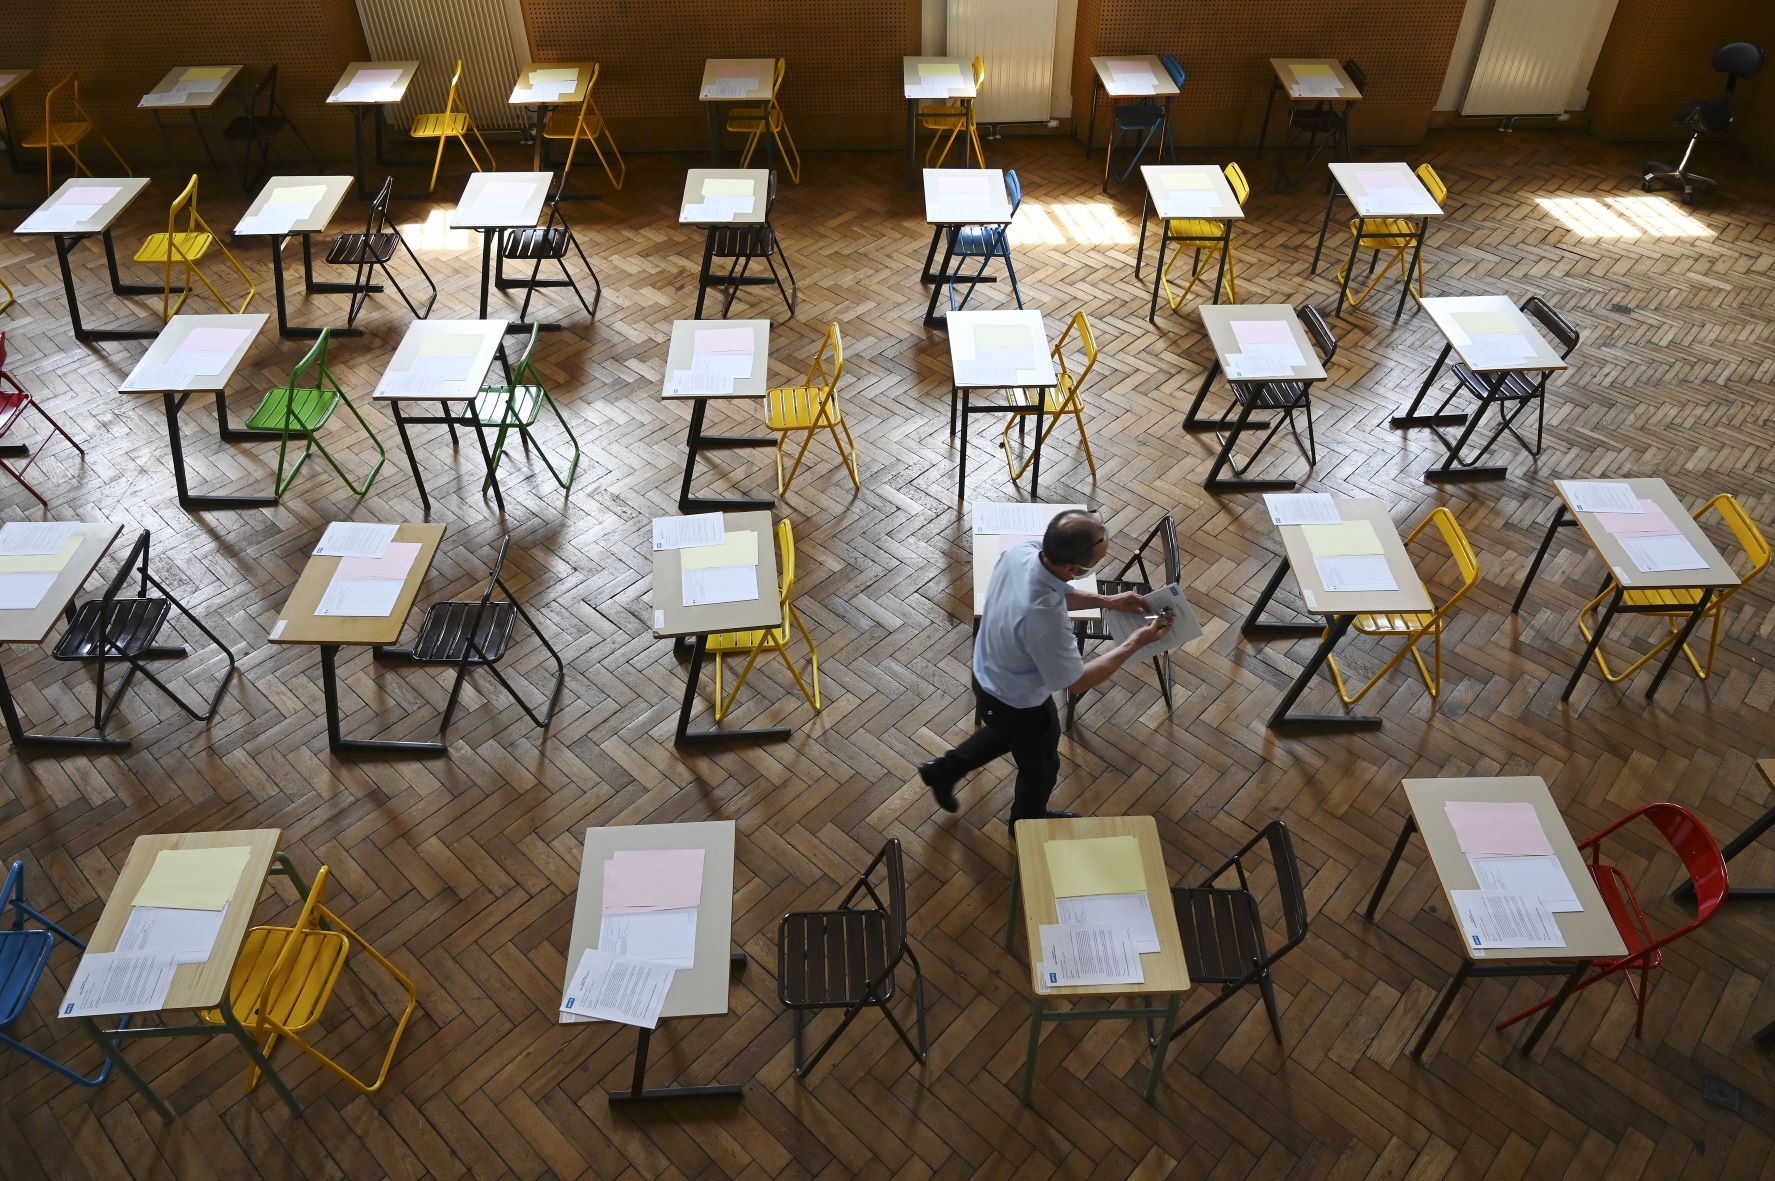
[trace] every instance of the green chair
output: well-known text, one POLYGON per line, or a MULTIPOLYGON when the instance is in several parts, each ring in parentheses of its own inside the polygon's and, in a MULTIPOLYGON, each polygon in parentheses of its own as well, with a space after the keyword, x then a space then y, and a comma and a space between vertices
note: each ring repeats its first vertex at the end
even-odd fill
POLYGON ((526 349, 510 372, 508 385, 484 385, 474 405, 475 424, 481 429, 498 431, 488 461, 488 472, 483 484, 483 494, 492 486, 511 431, 517 430, 527 453, 533 446, 559 487, 569 492, 580 461, 581 451, 578 441, 567 421, 537 375, 533 365, 533 358, 540 332, 540 325, 533 325, 526 349), (546 406, 572 445, 572 461, 563 477, 532 432, 546 406))
POLYGON ((357 497, 365 496, 386 460, 386 450, 366 420, 350 402, 331 375, 326 362, 331 330, 323 328, 315 344, 296 365, 288 386, 276 388, 267 393, 246 424, 249 429, 278 432, 281 436, 275 492, 280 498, 294 480, 312 450, 317 450, 357 497), (379 457, 360 487, 352 482, 336 459, 316 435, 341 404, 348 410, 375 446, 379 457), (303 440, 302 454, 286 469, 291 435, 300 435, 303 440))

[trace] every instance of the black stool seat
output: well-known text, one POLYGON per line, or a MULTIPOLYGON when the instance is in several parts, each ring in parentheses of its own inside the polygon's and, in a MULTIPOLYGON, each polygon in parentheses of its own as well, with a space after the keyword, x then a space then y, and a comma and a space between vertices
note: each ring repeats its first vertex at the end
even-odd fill
POLYGON ((352 265, 385 264, 392 260, 400 240, 398 235, 393 233, 346 233, 338 236, 330 246, 326 261, 333 264, 352 265))
POLYGON ((501 659, 511 647, 518 612, 511 602, 487 602, 473 648, 467 643, 475 615, 483 609, 482 601, 445 601, 428 607, 411 650, 409 659, 422 663, 461 663, 466 652, 469 664, 490 663, 501 659))
POLYGON ((99 658, 101 646, 105 657, 137 657, 151 647, 170 614, 170 602, 163 598, 118 598, 112 601, 108 622, 109 637, 102 641, 100 637, 103 600, 92 600, 79 605, 66 632, 58 643, 53 653, 55 660, 82 661, 99 658))
MULTIPOLYGON (((1152 591, 1154 587, 1144 582, 1115 579, 1099 579, 1097 593, 1106 597, 1132 592, 1144 595, 1152 591)), ((1097 618, 1086 618, 1075 621, 1075 634, 1084 639, 1094 640, 1109 639, 1110 635, 1104 615, 1100 612, 1097 618)))
POLYGON ((1181 940, 1192 981, 1224 984, 1244 980, 1265 957, 1262 924, 1253 895, 1246 890, 1205 887, 1173 887, 1172 894, 1181 940))
POLYGON ((1541 388, 1540 378, 1519 372, 1509 372, 1496 390, 1492 389, 1485 378, 1471 371, 1464 363, 1456 362, 1451 367, 1454 376, 1465 388, 1478 397, 1493 401, 1519 401, 1532 399, 1539 396, 1541 388))
POLYGON ((731 258, 759 257, 773 253, 776 247, 774 232, 769 225, 718 227, 709 231, 709 250, 712 257, 731 258))
POLYGON ((566 227, 561 225, 546 225, 508 231, 504 236, 502 250, 506 258, 516 260, 557 259, 564 258, 567 252, 570 236, 566 227))
MULTIPOLYGON (((783 918, 779 931, 779 997, 788 1008, 822 1008, 859 1004, 865 1000, 871 982, 881 976, 889 954, 886 916, 881 910, 842 910, 838 911, 790 913, 783 918)), ((894 993, 894 980, 891 974, 880 985, 875 999, 886 1002, 894 993)))

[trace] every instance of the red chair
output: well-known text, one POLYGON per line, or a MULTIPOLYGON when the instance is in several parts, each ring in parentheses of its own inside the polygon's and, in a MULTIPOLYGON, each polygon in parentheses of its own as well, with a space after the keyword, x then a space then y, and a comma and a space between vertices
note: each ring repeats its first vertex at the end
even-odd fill
MULTIPOLYGON (((1685 807, 1667 802, 1646 804, 1577 846, 1591 853, 1588 869, 1628 950, 1627 955, 1600 965, 1595 971, 1559 993, 1502 1021, 1496 1028, 1503 1029, 1617 972, 1638 972, 1627 979, 1637 1003, 1636 1036, 1641 1038, 1651 970, 1660 966, 1662 948, 1693 931, 1707 921, 1728 897, 1727 865, 1716 840, 1696 816, 1685 807), (1602 839, 1641 817, 1657 828, 1678 854, 1689 873, 1697 901, 1697 913, 1690 923, 1660 935, 1652 929, 1628 879, 1619 869, 1600 860, 1602 839)), ((1525 1050, 1538 1038, 1543 1028, 1537 1028, 1531 1035, 1525 1050)))
MULTIPOLYGON (((9 434, 27 407, 36 411, 53 430, 67 440, 84 460, 84 450, 6 370, 6 335, 0 331, 0 440, 9 434)), ((28 453, 29 457, 22 466, 15 468, 0 457, 0 468, 15 479, 40 505, 47 509, 47 501, 25 480, 24 475, 35 462, 40 452, 34 454, 28 453)))

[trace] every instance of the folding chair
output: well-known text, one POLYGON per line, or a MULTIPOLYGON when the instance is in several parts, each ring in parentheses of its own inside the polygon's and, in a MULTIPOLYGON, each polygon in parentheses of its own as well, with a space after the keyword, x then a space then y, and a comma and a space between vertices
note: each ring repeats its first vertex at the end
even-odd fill
POLYGON ((193 277, 201 281, 212 297, 229 313, 244 313, 257 289, 250 275, 202 217, 197 206, 198 176, 194 173, 184 189, 170 206, 166 232, 150 234, 133 257, 135 262, 163 265, 163 321, 167 321, 180 310, 190 293, 193 277), (213 244, 247 285, 247 294, 238 308, 229 305, 198 264, 213 244), (177 302, 170 299, 174 290, 173 269, 175 261, 183 264, 184 274, 177 302), (185 212, 185 229, 177 229, 180 212, 185 212))
MULTIPOLYGON (((42 976, 58 936, 84 953, 86 944, 26 902, 23 862, 13 861, 0 891, 0 912, 11 910, 11 923, 0 930, 0 1044, 11 1046, 72 1082, 89 1087, 100 1086, 108 1079, 112 1063, 108 1056, 94 1075, 85 1075, 31 1047, 5 1032, 20 1019, 42 976), (27 918, 40 925, 36 928, 25 927, 27 918)), ((115 1028, 127 1030, 131 1018, 126 1014, 115 1028)))
POLYGON ((500 277, 502 284, 518 282, 525 286, 526 291, 518 319, 521 323, 528 320, 528 308, 536 289, 543 287, 570 287, 589 317, 594 317, 601 298, 601 282, 560 208, 563 193, 559 188, 548 204, 548 216, 542 226, 504 231, 500 248, 500 277), (594 298, 588 305, 565 260, 570 247, 576 253, 594 285, 594 298), (503 273, 503 262, 508 259, 534 262, 531 276, 526 280, 507 280, 503 273), (553 260, 559 266, 562 278, 542 280, 539 276, 543 262, 553 260))
POLYGON ((791 266, 770 221, 777 190, 776 175, 772 170, 769 181, 764 223, 755 225, 712 226, 707 230, 704 255, 699 271, 696 318, 702 319, 706 293, 712 288, 721 288, 723 295, 722 317, 726 318, 739 288, 744 286, 775 285, 784 299, 790 318, 794 315, 798 290, 791 266), (769 268, 770 276, 746 274, 753 259, 762 259, 769 268), (714 266, 716 259, 725 260, 729 263, 726 275, 715 275, 714 266), (776 260, 780 257, 789 282, 786 288, 777 270, 776 260))
POLYGON ((560 175, 560 187, 564 191, 579 142, 586 142, 594 152, 613 187, 620 191, 627 170, 608 124, 593 98, 593 89, 599 73, 600 66, 594 63, 581 103, 576 110, 559 109, 551 110, 546 119, 541 133, 544 140, 569 140, 569 150, 560 175), (617 167, 614 172, 599 143, 601 135, 617 167))
POLYGON ((271 65, 261 73, 244 105, 244 113, 227 124, 221 132, 225 152, 229 142, 242 144, 241 162, 236 168, 232 154, 227 157, 243 197, 247 194, 249 184, 270 173, 269 162, 272 141, 286 128, 296 137, 318 169, 319 159, 313 148, 283 110, 277 98, 277 65, 271 65), (252 155, 256 147, 259 155, 259 171, 249 180, 252 155))
POLYGON ((15 293, 6 280, 3 272, 0 272, 0 290, 4 290, 5 296, 4 302, 0 302, 0 313, 7 311, 17 302, 15 293))
POLYGON ((898 838, 890 838, 834 911, 790 912, 779 922, 779 1000, 793 1014, 795 1075, 802 1079, 812 1070, 865 1005, 879 1008, 919 1064, 928 1061, 922 969, 907 937, 908 910, 902 849, 898 838), (918 1036, 916 1045, 889 1006, 896 993, 895 972, 904 958, 914 971, 914 998, 918 1036), (803 1057, 803 1032, 810 1010, 844 1009, 843 1017, 808 1059, 803 1057), (878 869, 885 869, 885 900, 873 880, 878 869), (873 906, 861 909, 853 905, 865 892, 873 906))
MULTIPOLYGON (((1018 309, 1023 306, 1012 259, 1007 225, 977 225, 951 226, 946 228, 948 254, 954 259, 948 283, 949 310, 964 310, 974 289, 979 283, 992 259, 1001 258, 1004 262, 1018 309), (979 259, 979 268, 973 276, 963 275, 964 259, 979 259), (967 285, 967 292, 957 303, 955 289, 958 284, 967 285)), ((1017 172, 1013 169, 1005 172, 1004 183, 1013 221, 1021 203, 1022 189, 1017 172)))
MULTIPOLYGON (((1350 307, 1359 307, 1396 265, 1402 281, 1415 298, 1421 300, 1424 291, 1423 264, 1421 246, 1428 219, 1390 218, 1352 218, 1349 223, 1350 232, 1356 240, 1354 249, 1339 269, 1336 277, 1350 307), (1369 250, 1368 283, 1360 292, 1348 291, 1348 279, 1355 257, 1363 250, 1369 250), (1376 264, 1383 251, 1389 255, 1386 265, 1376 271, 1376 264), (1415 256, 1416 286, 1413 292, 1410 271, 1415 256)), ((1431 165, 1425 162, 1415 169, 1416 176, 1439 206, 1447 202, 1448 190, 1431 165)))
POLYGON ((800 158, 777 98, 786 72, 786 59, 776 58, 771 94, 763 106, 734 106, 728 112, 725 128, 729 132, 747 136, 738 167, 748 168, 756 150, 768 130, 774 145, 776 155, 788 170, 792 183, 799 183, 800 158))
MULTIPOLYGON (((1132 555, 1112 578, 1099 578, 1098 593, 1108 596, 1129 592, 1145 595, 1159 587, 1179 583, 1182 577, 1180 549, 1174 517, 1167 513, 1155 525, 1132 555), (1148 571, 1147 556, 1156 542, 1160 547, 1163 581, 1156 581, 1148 571), (1129 579, 1130 570, 1138 570, 1139 579, 1129 579)), ((1112 639, 1107 623, 1100 613, 1099 617, 1074 620, 1074 631, 1082 657, 1087 643, 1112 639)), ((1152 657, 1161 691, 1168 710, 1173 707, 1171 655, 1168 650, 1152 657)), ((1071 729, 1076 707, 1083 695, 1068 691, 1065 727, 1071 729)))
POLYGON ((386 450, 376 434, 333 377, 327 363, 331 328, 323 328, 310 350, 296 365, 288 385, 268 391, 246 423, 248 429, 277 432, 281 436, 274 492, 280 498, 291 485, 313 450, 318 450, 327 463, 357 497, 366 495, 386 460, 386 450), (378 453, 378 459, 361 486, 354 484, 317 434, 341 404, 365 431, 378 453), (302 437, 302 452, 286 470, 291 435, 302 437))
MULTIPOLYGON (((1215 431, 1221 447, 1203 487, 1211 491, 1246 491, 1281 490, 1295 488, 1297 481, 1286 479, 1242 479, 1285 424, 1310 468, 1316 464, 1316 443, 1312 423, 1311 390, 1316 380, 1228 380, 1231 401, 1220 421, 1232 421, 1232 427, 1225 432, 1215 431), (1235 453, 1240 434, 1262 429, 1263 423, 1251 423, 1254 412, 1276 416, 1250 455, 1241 462, 1235 453), (1298 410, 1305 417, 1306 439, 1302 440, 1294 417, 1298 410), (1231 478, 1220 478, 1222 469, 1231 469, 1231 478), (1239 417, 1231 418, 1236 409, 1239 417)), ((1296 309, 1296 315, 1328 371, 1338 345, 1321 311, 1315 307, 1304 305, 1296 309)))
POLYGON ((767 429, 777 433, 776 462, 778 477, 777 496, 786 494, 816 433, 823 429, 830 432, 854 487, 861 490, 854 443, 839 402, 837 390, 844 369, 843 348, 839 323, 831 322, 805 381, 802 386, 773 388, 767 391, 765 424, 767 429), (802 432, 802 442, 785 478, 783 460, 788 434, 802 432))
MULTIPOLYGON (((280 1040, 288 1041, 361 1093, 373 1094, 384 1086, 400 1041, 417 1009, 417 990, 413 982, 323 902, 330 875, 329 868, 321 866, 296 920, 291 926, 255 926, 248 931, 231 973, 228 986, 230 1006, 239 1023, 250 1031, 267 1060, 280 1040), (354 944, 391 975, 408 997, 374 1081, 365 1081, 323 1053, 305 1037, 324 1015, 354 944)), ((220 1010, 198 1010, 198 1020, 210 1025, 224 1024, 220 1010)), ((256 1064, 248 1068, 246 1091, 254 1090, 262 1074, 256 1064)))
POLYGON ((236 660, 225 643, 165 587, 149 570, 150 531, 142 530, 125 560, 100 598, 81 603, 69 617, 68 628, 51 655, 57 660, 90 663, 95 666, 95 727, 102 736, 116 707, 138 672, 193 720, 213 721, 223 693, 236 670, 236 660), (189 704, 144 664, 149 660, 186 658, 185 647, 156 644, 174 609, 222 651, 228 666, 203 710, 189 704), (121 659, 129 666, 120 684, 107 700, 105 681, 107 661, 121 659), (133 571, 139 573, 139 589, 133 597, 123 593, 133 571))
MULTIPOLYGON (((1107 158, 1107 167, 1117 183, 1125 183, 1138 165, 1154 139, 1166 130, 1167 106, 1150 98, 1135 102, 1112 104, 1111 112, 1112 129, 1107 158), (1124 166, 1117 168, 1113 163, 1116 150, 1126 136, 1139 136, 1139 141, 1124 166)), ((1175 86, 1181 91, 1186 81, 1185 71, 1173 55, 1161 55, 1161 63, 1175 86)), ((1163 159, 1167 152, 1175 159, 1174 145, 1166 143, 1161 145, 1159 158, 1163 159)))
POLYGON ((714 656, 715 719, 718 723, 726 717, 760 654, 767 651, 779 654, 801 693, 817 713, 821 708, 817 649, 792 601, 796 569, 794 541, 791 522, 785 518, 777 524, 776 539, 781 567, 779 593, 783 622, 776 627, 734 632, 715 633, 708 636, 706 650, 714 656), (810 652, 810 672, 808 680, 804 682, 788 649, 792 641, 791 626, 800 634, 810 652), (747 655, 731 694, 723 695, 724 658, 736 657, 741 651, 747 655))
POLYGON ((1353 693, 1348 691, 1335 655, 1325 657, 1341 701, 1347 706, 1357 703, 1409 654, 1412 658, 1433 700, 1439 696, 1442 664, 1442 640, 1448 617, 1460 600, 1477 585, 1482 572, 1476 553, 1450 509, 1438 506, 1406 537, 1406 546, 1412 546, 1434 524, 1456 566, 1461 583, 1449 597, 1428 612, 1356 615, 1352 628, 1361 635, 1401 638, 1403 645, 1371 678, 1353 693), (1433 655, 1431 664, 1427 665, 1417 645, 1426 637, 1432 638, 1433 655))
POLYGON ((494 430, 496 435, 482 489, 483 495, 494 484, 496 469, 504 455, 509 433, 516 430, 527 455, 533 447, 562 491, 570 491, 580 460, 581 450, 575 434, 535 370, 533 360, 540 333, 540 325, 533 325, 527 346, 512 370, 508 383, 484 385, 474 404, 475 420, 481 430, 494 430), (558 471, 532 430, 546 405, 572 446, 572 460, 564 476, 558 471))
MULTIPOLYGON (((7 354, 5 333, 0 331, 0 439, 4 439, 17 424, 25 409, 32 409, 84 459, 84 449, 5 368, 7 354)), ((47 510, 48 502, 25 478, 25 474, 41 455, 40 449, 17 468, 0 458, 0 469, 17 481, 22 488, 47 510)))
MULTIPOLYGON (((1149 321, 1155 320, 1157 297, 1161 286, 1170 309, 1175 311, 1189 295, 1205 269, 1204 254, 1219 259, 1211 303, 1218 304, 1223 284, 1230 303, 1238 303, 1232 241, 1233 219, 1173 218, 1164 222, 1160 246, 1161 256, 1168 244, 1174 243, 1192 248, 1192 262, 1188 285, 1174 294, 1171 287, 1171 272, 1181 260, 1182 249, 1177 250, 1160 272, 1160 283, 1155 287, 1153 304, 1149 311, 1149 321)), ((1239 204, 1243 206, 1249 196, 1249 185, 1241 167, 1236 162, 1223 166, 1223 172, 1239 204)))
POLYGON ((393 177, 388 177, 370 205, 363 233, 343 233, 334 238, 325 260, 334 265, 353 266, 356 270, 347 325, 352 327, 372 291, 371 274, 379 267, 385 279, 396 291, 415 318, 426 319, 435 305, 437 288, 419 258, 406 241, 388 208, 393 192, 393 177), (421 312, 407 295, 389 266, 398 247, 404 251, 430 289, 432 295, 421 312))
MULTIPOLYGON (((1348 100, 1327 100, 1308 105, 1290 103, 1288 121, 1284 129, 1280 155, 1285 162, 1289 145, 1299 136, 1305 140, 1302 168, 1309 166, 1322 150, 1330 150, 1334 159, 1340 147, 1347 158, 1350 150, 1349 121, 1354 103, 1348 100)), ((1343 62, 1343 70, 1359 94, 1365 94, 1369 88, 1365 73, 1353 59, 1343 62)), ((1279 166, 1276 187, 1278 192, 1287 177, 1287 168, 1279 166)))
POLYGON ((76 175, 95 175, 81 159, 79 148, 82 141, 90 134, 96 134, 127 176, 133 177, 133 173, 118 151, 97 127, 80 100, 78 78, 72 72, 50 87, 45 96, 43 125, 20 140, 20 146, 27 149, 41 149, 44 153, 46 197, 53 193, 53 149, 62 148, 72 160, 76 175), (58 95, 71 85, 69 100, 72 118, 56 118, 55 106, 58 95))
POLYGON ((454 138, 467 155, 476 172, 485 170, 464 136, 466 132, 472 132, 486 155, 489 168, 493 163, 493 156, 467 109, 457 110, 457 92, 463 69, 463 60, 457 59, 449 84, 444 112, 415 115, 409 133, 412 138, 438 140, 428 192, 434 191, 446 141, 454 138))
MULTIPOLYGON (((1439 473, 1475 468, 1507 431, 1533 456, 1538 457, 1543 447, 1546 390, 1551 373, 1534 374, 1509 371, 1483 375, 1476 374, 1458 360, 1450 367, 1456 383, 1434 414, 1443 415, 1463 391, 1478 400, 1458 438, 1453 441, 1433 422, 1429 425, 1449 454, 1439 473), (1468 454, 1466 449, 1489 409, 1496 408, 1498 426, 1475 453, 1468 454), (1533 444, 1515 427, 1518 420, 1532 408, 1535 415, 1535 438, 1533 444)), ((1561 358, 1568 358, 1580 341, 1579 329, 1541 297, 1531 296, 1520 305, 1523 313, 1537 322, 1557 342, 1561 358)))
MULTIPOLYGON (((923 107, 918 115, 920 129, 934 133, 923 166, 930 168, 942 167, 952 146, 957 139, 965 135, 963 162, 965 167, 970 147, 978 167, 985 168, 983 150, 979 139, 974 110, 974 98, 960 98, 955 103, 923 107)), ((971 62, 976 97, 985 80, 986 72, 983 57, 975 56, 971 62)))
POLYGON ((377 647, 374 654, 377 660, 394 659, 424 665, 454 665, 456 672, 439 731, 442 740, 455 713, 464 682, 471 666, 487 668, 535 726, 546 729, 556 711, 566 675, 561 656, 504 581, 503 570, 511 544, 510 534, 502 534, 494 563, 481 595, 476 600, 437 602, 427 608, 411 648, 377 647), (512 649, 516 623, 521 619, 537 638, 558 669, 554 686, 540 713, 529 705, 497 665, 512 649), (500 602, 492 599, 496 590, 506 596, 500 602))
MULTIPOLYGON (((1066 417, 1070 417, 1077 427, 1093 481, 1097 473, 1083 421, 1082 390, 1097 361, 1099 353, 1090 324, 1082 309, 1075 314, 1053 345, 1051 355, 1055 363, 1056 384, 1042 390, 1045 425, 1036 446, 1041 446, 1066 417), (1075 373, 1068 358, 1068 341, 1075 341, 1084 364, 1075 373)), ((1017 482, 1030 463, 1035 449, 1026 450, 1021 464, 1013 457, 1010 433, 1013 424, 1021 436, 1026 416, 1036 414, 1035 406, 1020 406, 1017 393, 1011 391, 1008 396, 1017 411, 1007 416, 1001 442, 1013 482, 1017 482)))

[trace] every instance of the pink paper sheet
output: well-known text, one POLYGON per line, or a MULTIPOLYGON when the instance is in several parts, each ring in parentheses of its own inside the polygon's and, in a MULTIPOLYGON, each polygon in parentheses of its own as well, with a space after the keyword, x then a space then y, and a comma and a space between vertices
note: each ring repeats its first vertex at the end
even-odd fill
POLYGON ((181 352, 201 352, 232 353, 251 332, 243 329, 208 327, 196 327, 188 333, 179 347, 181 352))
POLYGON ((752 332, 742 328, 700 328, 695 330, 693 355, 725 354, 750 355, 754 353, 752 332))
POLYGON ((602 904, 604 914, 621 914, 696 907, 700 902, 704 853, 702 849, 619 851, 604 863, 602 904))
POLYGON ((390 542, 380 558, 349 557, 341 558, 335 577, 351 579, 382 579, 405 580, 421 549, 421 543, 390 542))
POLYGON ((1460 847, 1468 856, 1553 856, 1554 852, 1533 805, 1525 802, 1494 802, 1448 801, 1445 808, 1460 847))
POLYGON ((1229 323, 1234 335, 1241 347, 1291 344, 1293 339, 1288 323, 1280 321, 1234 320, 1229 323))
POLYGON ((1658 536, 1678 534, 1680 531, 1661 508, 1652 501, 1641 498, 1642 512, 1638 514, 1626 513, 1601 513, 1595 514, 1599 527, 1614 536, 1658 536))

